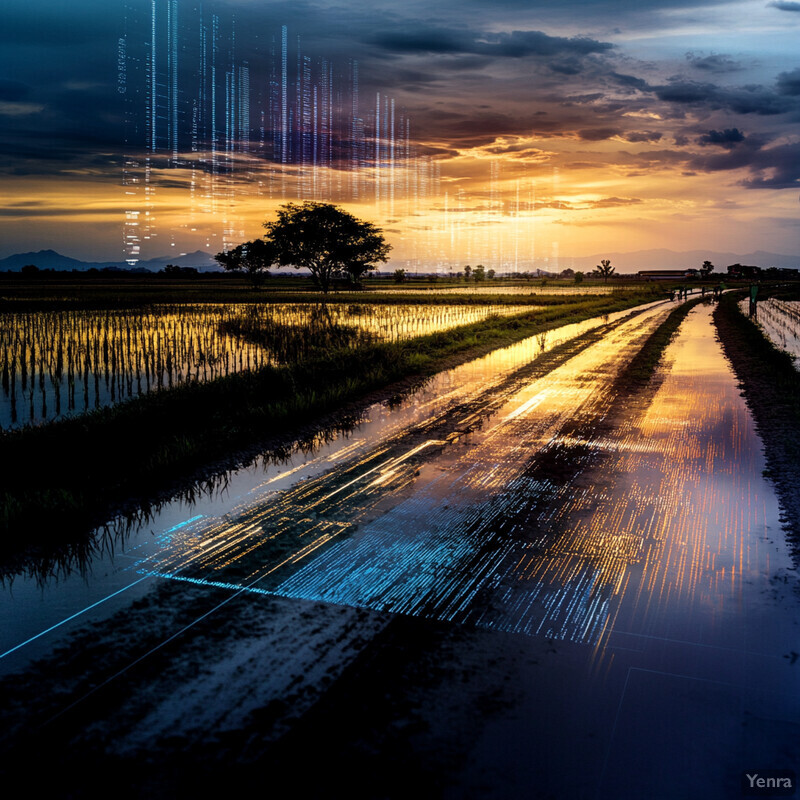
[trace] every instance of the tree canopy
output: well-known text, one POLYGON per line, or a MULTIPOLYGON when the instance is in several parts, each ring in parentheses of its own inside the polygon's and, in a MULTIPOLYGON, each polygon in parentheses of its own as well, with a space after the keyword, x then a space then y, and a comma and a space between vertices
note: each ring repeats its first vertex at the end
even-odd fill
POLYGON ((274 246, 263 239, 255 239, 255 240, 241 244, 231 250, 218 253, 214 258, 226 271, 244 271, 255 287, 259 284, 264 276, 269 274, 267 268, 277 261, 277 253, 274 246))
POLYGON ((614 273, 615 269, 611 264, 610 260, 606 259, 602 259, 600 265, 595 267, 594 272, 600 276, 604 278, 604 282, 607 282, 608 278, 614 273))
POLYGON ((277 219, 264 224, 266 231, 265 240, 274 250, 277 264, 309 269, 314 280, 322 291, 327 293, 333 277, 346 274, 353 283, 358 283, 366 272, 375 268, 376 262, 386 262, 391 247, 384 239, 381 231, 373 224, 359 219, 337 206, 325 203, 306 201, 300 204, 288 203, 278 208, 277 219))

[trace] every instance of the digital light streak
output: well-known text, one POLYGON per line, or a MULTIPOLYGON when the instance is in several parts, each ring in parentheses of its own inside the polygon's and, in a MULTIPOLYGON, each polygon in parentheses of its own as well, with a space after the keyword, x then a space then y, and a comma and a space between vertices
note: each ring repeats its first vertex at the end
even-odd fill
MULTIPOLYGON (((139 571, 217 585, 244 585, 223 577, 228 571, 241 572, 248 585, 269 575, 271 584, 259 591, 465 622, 472 617, 477 596, 501 584, 519 544, 503 540, 501 531, 515 529, 500 520, 516 520, 532 503, 552 494, 552 486, 523 474, 538 448, 528 449, 536 441, 545 453, 559 444, 553 435, 576 403, 580 407, 594 395, 588 383, 574 378, 586 371, 583 365, 616 364, 610 372, 596 372, 610 381, 618 368, 620 352, 658 323, 668 310, 656 308, 612 330, 605 338, 546 377, 548 385, 555 385, 550 406, 543 414, 510 416, 501 409, 516 408, 542 392, 538 385, 513 384, 496 404, 491 428, 478 437, 484 444, 468 448, 469 456, 459 454, 454 437, 427 438, 409 447, 403 434, 388 452, 385 445, 245 513, 235 522, 225 522, 205 532, 199 541, 190 536, 174 551, 140 563, 139 571), (393 496, 393 506, 372 522, 363 523, 376 503, 384 504, 393 496), (432 459, 446 470, 431 478, 424 465, 432 459), (300 568, 282 581, 276 577, 290 564, 300 568), (411 486, 418 486, 409 498, 402 497, 411 486), (276 545, 275 555, 263 560, 276 545)), ((495 619, 472 620, 477 624, 536 633, 557 623, 592 637, 609 612, 609 597, 596 591, 603 572, 580 564, 578 573, 567 572, 554 599, 538 593, 515 601, 518 615, 505 622, 495 619), (550 610, 533 626, 539 601, 550 610)), ((469 406, 447 424, 461 431, 472 428, 480 416, 469 406)))
POLYGON ((715 601, 727 608, 748 573, 769 558, 760 540, 746 537, 765 512, 745 472, 732 481, 731 465, 741 460, 746 412, 736 391, 719 389, 730 382, 717 345, 697 333, 708 325, 708 311, 695 311, 687 324, 698 347, 688 353, 680 341, 671 348, 672 373, 666 384, 637 411, 630 405, 622 418, 613 417, 614 395, 609 390, 619 369, 669 309, 655 310, 614 328, 540 379, 512 381, 492 408, 479 413, 468 403, 372 449, 362 445, 326 472, 221 521, 174 539, 170 547, 136 564, 139 573, 218 588, 386 611, 597 646, 614 633, 644 626, 648 617, 670 607, 686 610, 715 601), (709 422, 723 415, 734 420, 728 435, 720 441, 709 422), (445 425, 461 435, 430 438, 430 432, 445 425), (545 382, 553 391, 533 405, 545 382), (697 375, 702 366, 711 376, 698 386, 697 375), (617 422, 611 430, 601 422, 611 415, 617 422), (687 370, 694 390, 685 392, 687 370))
POLYGON ((361 109, 358 60, 350 59, 345 67, 304 53, 300 34, 293 38, 295 52, 292 58, 288 26, 283 25, 263 42, 258 35, 237 29, 235 18, 178 4, 178 0, 152 1, 146 6, 130 1, 126 6, 125 30, 118 47, 118 90, 124 99, 126 128, 122 183, 128 208, 124 216, 123 243, 128 263, 134 266, 156 237, 184 238, 192 232, 206 237, 202 247, 226 250, 245 240, 252 199, 279 200, 369 201, 392 217, 401 198, 415 213, 438 192, 438 172, 428 156, 420 155, 410 141, 411 121, 390 96, 377 92, 374 109, 361 109), (186 196, 178 202, 188 207, 188 220, 177 225, 158 206, 163 187, 169 187, 171 203, 179 201, 175 191, 179 185, 186 196))
POLYGON ((97 607, 148 579, 148 575, 145 576, 135 581, 91 604, 67 617, 53 625, 0 654, 1 659, 19 650, 29 644, 54 631, 97 607))
MULTIPOLYGON (((332 451, 322 449, 320 456, 257 484, 236 509, 220 519, 199 513, 177 523, 127 551, 126 556, 135 560, 122 571, 141 570, 205 580, 195 572, 233 570, 237 576, 223 583, 240 586, 242 573, 258 577, 258 570, 274 558, 268 549, 274 544, 285 551, 278 563, 298 564, 313 551, 314 543, 327 544, 358 531, 358 524, 347 522, 355 504, 370 516, 375 505, 393 504, 407 487, 412 487, 429 475, 425 464, 460 446, 491 416, 501 411, 529 380, 523 376, 539 374, 531 359, 563 346, 580 352, 584 336, 596 341, 607 328, 600 320, 589 320, 550 332, 543 350, 539 336, 493 353, 441 375, 401 410, 383 411, 367 436, 338 442, 332 451), (354 484, 331 501, 344 512, 340 520, 325 519, 325 505, 318 501, 344 481, 354 484), (365 471, 392 464, 398 458, 397 471, 385 476, 381 484, 370 487, 365 471), (275 493, 275 484, 294 487, 275 493), (155 544, 155 552, 145 557, 138 551, 150 551, 155 544), (253 564, 242 571, 242 566, 251 559, 253 564), (408 457, 421 444, 425 448, 408 457), (432 437, 438 431, 447 435, 432 437)), ((496 467, 486 472, 475 485, 491 492, 501 486, 506 472, 496 467)), ((530 492, 544 494, 553 491, 547 480, 530 487, 530 492)), ((630 312, 612 314, 607 324, 615 326, 630 312)), ((519 508, 521 497, 508 507, 519 508)))

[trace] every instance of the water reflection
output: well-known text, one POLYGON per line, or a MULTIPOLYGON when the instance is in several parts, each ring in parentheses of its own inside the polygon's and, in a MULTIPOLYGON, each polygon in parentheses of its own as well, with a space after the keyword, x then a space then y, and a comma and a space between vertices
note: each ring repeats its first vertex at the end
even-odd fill
POLYGON ((742 466, 742 435, 749 420, 711 333, 707 309, 688 318, 690 353, 683 343, 672 347, 673 368, 666 387, 619 410, 615 378, 642 338, 663 319, 664 311, 620 326, 551 371, 508 387, 477 429, 477 411, 467 404, 436 424, 360 455, 353 451, 347 464, 228 520, 183 529, 159 555, 140 564, 140 573, 286 596, 397 612, 596 645, 620 623, 646 629, 649 615, 682 612, 682 626, 695 603, 726 605, 750 568, 764 568, 764 540, 746 538, 763 514, 763 501, 742 466))
POLYGON ((341 338, 337 346, 356 346, 365 340, 397 341, 477 322, 492 315, 506 316, 535 311, 537 306, 496 304, 488 302, 478 305, 299 304, 233 304, 160 306, 114 311, 55 311, 0 314, 0 428, 17 427, 100 408, 154 391, 186 383, 204 381, 270 364, 284 364, 287 352, 294 353, 295 333, 323 323, 335 330, 360 332, 363 336, 341 338), (259 337, 235 335, 243 329, 262 333, 259 337))
POLYGON ((351 453, 344 464, 273 499, 214 524, 188 528, 139 569, 159 576, 354 605, 466 621, 472 614, 471 599, 500 577, 496 571, 506 560, 515 543, 503 536, 549 487, 529 475, 532 458, 549 458, 548 443, 568 421, 595 416, 613 401, 609 391, 617 374, 636 350, 638 341, 656 327, 669 310, 658 308, 605 330, 564 354, 561 362, 537 375, 532 369, 477 395, 376 448, 351 453))
MULTIPOLYGON (((800 358, 800 301, 787 301, 774 298, 769 298, 757 303, 755 320, 765 334, 776 346, 792 355, 795 359, 800 358)), ((744 300, 738 305, 743 314, 747 315, 749 300, 744 300)))
MULTIPOLYGON (((359 522, 338 525, 328 514, 314 520, 304 504, 324 496, 355 477, 360 469, 368 470, 391 458, 399 459, 390 470, 378 469, 370 480, 372 486, 353 484, 350 490, 369 500, 348 510, 349 491, 342 491, 333 497, 354 521, 362 509, 368 518, 373 513, 401 498, 403 487, 420 479, 414 472, 446 449, 458 453, 473 432, 524 387, 604 337, 601 320, 593 319, 549 332, 543 361, 539 342, 534 337, 438 375, 399 406, 374 405, 367 409, 361 423, 346 435, 327 439, 325 432, 289 453, 268 454, 255 466, 228 474, 225 492, 198 497, 188 505, 179 500, 152 509, 142 525, 123 523, 124 537, 100 530, 96 536, 111 536, 114 547, 95 545, 73 553, 75 563, 64 557, 53 570, 53 560, 33 558, 26 566, 27 576, 15 580, 16 598, 25 597, 26 587, 57 572, 62 580, 37 586, 37 602, 17 601, 9 591, 2 594, 3 617, 14 622, 5 627, 0 648, 12 646, 66 616, 132 582, 134 569, 180 572, 184 556, 194 568, 200 562, 193 548, 206 539, 218 542, 229 536, 226 553, 230 561, 237 547, 244 556, 230 565, 246 575, 254 570, 247 558, 247 546, 258 542, 261 522, 261 549, 253 550, 252 561, 266 554, 258 569, 267 569, 299 543, 301 548, 321 532, 351 532, 359 522), (86 581, 63 574, 68 570, 91 572, 86 581), (408 459, 401 460, 404 453, 428 441, 432 442, 408 459), (294 531, 277 535, 288 526, 282 515, 297 521, 294 531), (98 559, 95 554, 112 552, 117 556, 98 559), (80 557, 91 557, 89 569, 80 557), (165 540, 160 534, 171 531, 165 540), (183 528, 174 527, 190 520, 183 528)), ((631 311, 609 315, 608 325, 619 326, 631 311)), ((662 303, 645 308, 637 320, 662 311, 662 303)), ((635 334, 639 321, 625 328, 635 334)))

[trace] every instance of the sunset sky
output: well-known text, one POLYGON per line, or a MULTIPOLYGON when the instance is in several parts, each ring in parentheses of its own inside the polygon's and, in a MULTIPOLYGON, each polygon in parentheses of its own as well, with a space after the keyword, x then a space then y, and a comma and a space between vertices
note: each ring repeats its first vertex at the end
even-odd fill
MULTIPOLYGON (((344 71, 351 60, 358 60, 361 102, 366 107, 378 93, 394 98, 398 115, 406 115, 415 152, 436 163, 438 192, 423 203, 400 197, 390 208, 371 197, 349 198, 342 206, 385 227, 396 258, 453 260, 532 264, 538 259, 657 248, 800 254, 800 55, 800 1, 688 2, 664 0, 485 1, 477 0, 334 2, 231 0, 204 5, 235 20, 244 58, 251 43, 275 35, 284 24, 308 54, 344 71)), ((126 201, 121 185, 124 128, 116 65, 126 8, 120 0, 5 0, 0 23, 0 137, 0 256, 47 247, 86 260, 121 260, 126 201)), ((176 171, 155 196, 161 233, 142 247, 142 258, 215 246, 221 241, 186 226, 186 171, 176 171)), ((237 201, 237 234, 252 238, 280 200, 295 197, 288 188, 286 197, 246 195, 237 201)), ((201 4, 180 0, 178 20, 185 26, 201 4)), ((256 50, 248 55, 253 81, 261 74, 256 50)), ((257 181, 260 168, 255 159, 249 173, 257 181)))

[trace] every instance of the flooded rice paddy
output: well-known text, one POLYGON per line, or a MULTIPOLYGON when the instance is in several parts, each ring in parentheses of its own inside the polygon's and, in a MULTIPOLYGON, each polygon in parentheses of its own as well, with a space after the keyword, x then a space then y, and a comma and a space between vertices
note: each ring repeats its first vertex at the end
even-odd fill
POLYGON ((189 382, 210 380, 241 371, 281 362, 280 342, 273 348, 233 335, 231 324, 243 320, 256 328, 270 325, 278 338, 286 329, 301 329, 311 324, 352 328, 363 335, 352 340, 355 346, 366 338, 380 341, 399 341, 483 320, 492 315, 508 316, 535 310, 531 307, 487 303, 482 306, 341 304, 249 304, 158 306, 122 311, 61 311, 0 314, 0 429, 33 424, 99 408, 153 391, 189 382))
MULTIPOLYGON (((774 298, 770 298, 757 304, 757 322, 769 339, 778 347, 796 358, 800 357, 800 301, 787 301, 774 298)), ((748 301, 744 300, 740 305, 742 312, 748 314, 748 301)))
POLYGON ((360 425, 350 433, 329 438, 323 433, 315 443, 300 446, 284 461, 267 460, 252 467, 229 474, 223 489, 188 506, 181 498, 163 507, 152 519, 116 538, 102 535, 98 555, 89 563, 78 560, 62 569, 53 565, 51 578, 34 568, 28 577, 18 576, 8 582, 9 591, 1 595, 2 615, 15 623, 0 630, 0 653, 77 613, 81 620, 86 609, 138 583, 135 571, 168 560, 174 561, 176 548, 186 535, 203 535, 202 531, 215 524, 225 525, 239 514, 257 514, 259 508, 270 507, 281 493, 302 485, 339 464, 365 458, 374 444, 394 439, 410 429, 449 417, 454 408, 466 408, 470 431, 490 412, 498 398, 487 404, 485 398, 493 393, 496 386, 544 355, 578 340, 576 347, 585 346, 580 337, 601 337, 604 325, 615 325, 630 312, 617 313, 557 328, 436 375, 419 390, 397 405, 371 405, 360 425))
POLYGON ((799 755, 800 666, 795 666, 800 613, 794 569, 780 527, 780 507, 766 479, 760 440, 713 330, 708 305, 690 312, 656 376, 645 388, 625 382, 625 366, 671 309, 657 303, 635 315, 619 315, 552 336, 532 339, 443 374, 397 408, 373 407, 360 430, 283 464, 236 474, 226 494, 189 507, 167 506, 113 558, 98 559, 83 581, 14 581, 3 597, 4 636, 0 664, 18 693, 6 718, 7 731, 23 730, 56 713, 71 756, 96 752, 151 765, 177 751, 219 756, 219 738, 240 731, 255 772, 282 764, 304 786, 314 779, 300 768, 311 750, 332 767, 346 758, 355 796, 393 795, 388 772, 374 777, 369 754, 379 750, 394 766, 424 778, 429 765, 443 796, 611 798, 735 797, 743 769, 792 768, 799 755), (41 659, 28 688, 24 671, 33 657, 41 659))

